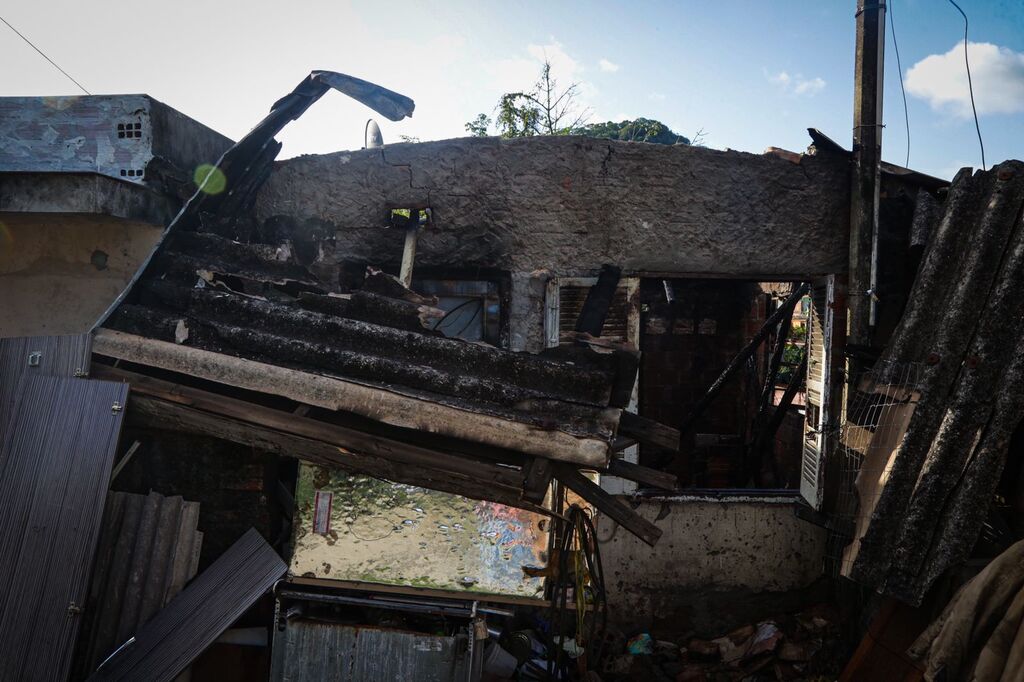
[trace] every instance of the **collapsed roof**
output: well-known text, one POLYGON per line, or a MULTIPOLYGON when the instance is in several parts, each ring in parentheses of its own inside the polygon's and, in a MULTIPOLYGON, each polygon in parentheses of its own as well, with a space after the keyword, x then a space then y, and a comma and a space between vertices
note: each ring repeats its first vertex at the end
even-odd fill
POLYGON ((92 374, 131 381, 136 413, 158 425, 175 425, 371 475, 538 510, 554 474, 652 544, 660 533, 574 469, 622 467, 612 459, 613 444, 636 377, 638 355, 629 349, 580 346, 533 355, 445 337, 435 330, 438 313, 431 303, 386 274, 371 272, 360 289, 344 292, 337 281, 312 273, 286 240, 252 240, 246 221, 256 189, 262 184, 280 147, 272 137, 329 88, 341 84, 392 119, 412 113, 412 101, 357 79, 318 71, 279 101, 261 124, 227 152, 165 232, 153 254, 94 330, 94 353, 121 361, 117 370, 97 365, 92 374), (224 191, 213 191, 210 178, 220 172, 224 191))

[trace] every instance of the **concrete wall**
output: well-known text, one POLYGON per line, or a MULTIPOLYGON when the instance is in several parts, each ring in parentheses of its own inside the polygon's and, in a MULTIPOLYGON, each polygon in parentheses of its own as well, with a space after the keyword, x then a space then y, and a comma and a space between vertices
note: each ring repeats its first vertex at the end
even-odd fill
POLYGON ((721 634, 738 625, 779 614, 821 598, 821 589, 815 589, 822 572, 826 535, 825 530, 795 517, 794 502, 743 501, 738 496, 735 501, 711 500, 643 500, 637 511, 660 527, 664 534, 653 549, 603 516, 598 519, 597 530, 609 594, 610 618, 623 629, 692 630, 705 635, 721 634))
POLYGON ((154 225, 102 216, 62 214, 0 213, 0 310, 0 337, 81 333, 87 331, 125 286, 137 268, 152 249, 163 228, 154 225))
POLYGON ((512 140, 469 138, 297 158, 279 163, 257 197, 257 216, 265 233, 296 241, 315 241, 321 250, 320 273, 328 280, 336 264, 367 264, 395 268, 401 259, 403 234, 385 227, 388 208, 431 206, 434 223, 420 231, 417 265, 500 269, 511 273, 513 306, 511 326, 512 348, 538 350, 544 346, 540 331, 545 285, 552 276, 591 276, 607 261, 622 266, 627 274, 702 274, 768 278, 844 272, 846 261, 849 177, 845 160, 805 155, 796 163, 773 156, 575 137, 543 137, 512 140))

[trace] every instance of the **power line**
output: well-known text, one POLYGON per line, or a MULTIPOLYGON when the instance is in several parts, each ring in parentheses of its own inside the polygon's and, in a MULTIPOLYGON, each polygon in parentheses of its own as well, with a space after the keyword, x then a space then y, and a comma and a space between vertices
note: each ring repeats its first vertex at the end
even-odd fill
POLYGON ((902 74, 902 69, 893 18, 892 7, 894 3, 890 0, 887 6, 887 12, 889 16, 889 21, 896 57, 903 103, 905 117, 906 137, 907 143, 905 167, 909 168, 911 142, 911 138, 908 109, 905 89, 902 74))
POLYGON ((985 160, 985 156, 983 142, 975 104, 968 54, 968 20, 967 16, 958 4, 953 0, 948 0, 959 12, 963 17, 965 26, 964 39, 964 46, 965 64, 967 73, 972 110, 981 153, 983 170, 987 170, 985 160))
POLYGON ((92 94, 87 90, 76 80, 37 47, 32 42, 5 19, 0 15, 0 20, 19 36, 23 40, 66 77, 70 80, 87 95, 92 94))

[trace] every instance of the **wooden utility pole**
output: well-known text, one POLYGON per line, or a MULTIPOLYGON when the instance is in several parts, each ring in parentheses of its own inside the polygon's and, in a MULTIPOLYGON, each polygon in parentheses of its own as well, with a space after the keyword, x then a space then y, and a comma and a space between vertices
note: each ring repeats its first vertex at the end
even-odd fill
MULTIPOLYGON (((875 292, 876 286, 880 173, 883 105, 882 96, 885 32, 885 1, 857 0, 854 105, 853 150, 854 167, 851 197, 848 291, 848 328, 847 343, 855 350, 871 345, 871 332, 875 322, 875 292)), ((850 380, 857 380, 861 367, 855 361, 850 368, 850 380)))

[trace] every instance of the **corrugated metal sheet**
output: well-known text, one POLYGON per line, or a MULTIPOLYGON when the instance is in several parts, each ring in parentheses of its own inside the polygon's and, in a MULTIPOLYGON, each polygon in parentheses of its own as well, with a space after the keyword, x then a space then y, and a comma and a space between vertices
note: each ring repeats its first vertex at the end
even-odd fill
POLYGON ((80 611, 87 598, 89 575, 101 523, 102 512, 128 391, 125 384, 62 378, 24 377, 17 390, 17 401, 2 447, 4 465, 0 479, 0 586, 0 680, 64 680, 70 668, 72 653, 81 618, 80 611))
POLYGON ((82 376, 88 372, 91 350, 91 334, 78 335, 0 338, 0 435, 4 433, 4 428, 18 399, 18 388, 22 376, 58 376, 67 377, 82 376))
POLYGON ((135 680, 149 682, 170 682, 184 669, 285 574, 287 566, 255 529, 251 529, 226 552, 135 634, 135 641, 88 679, 92 682, 120 680, 135 680))
POLYGON ((901 321, 873 374, 876 391, 885 392, 886 385, 920 391, 920 398, 899 444, 863 537, 851 573, 853 579, 911 603, 918 603, 938 575, 968 557, 987 515, 1005 461, 1010 437, 1024 415, 1024 296, 1024 162, 1007 161, 986 172, 960 171, 950 189, 943 215, 933 232, 901 321), (918 386, 900 385, 910 375, 921 377, 918 386))
POLYGON ((148 496, 113 491, 108 497, 82 637, 79 642, 80 652, 77 668, 83 677, 95 670, 116 648, 134 634, 174 597, 197 572, 203 534, 197 530, 200 503, 184 501, 180 496, 166 497, 152 491, 148 496))
POLYGON ((275 669, 279 671, 278 682, 381 682, 393 680, 424 682, 455 682, 469 679, 470 654, 467 635, 449 637, 367 627, 357 627, 304 620, 289 621, 283 633, 277 633, 284 641, 275 642, 275 669))

